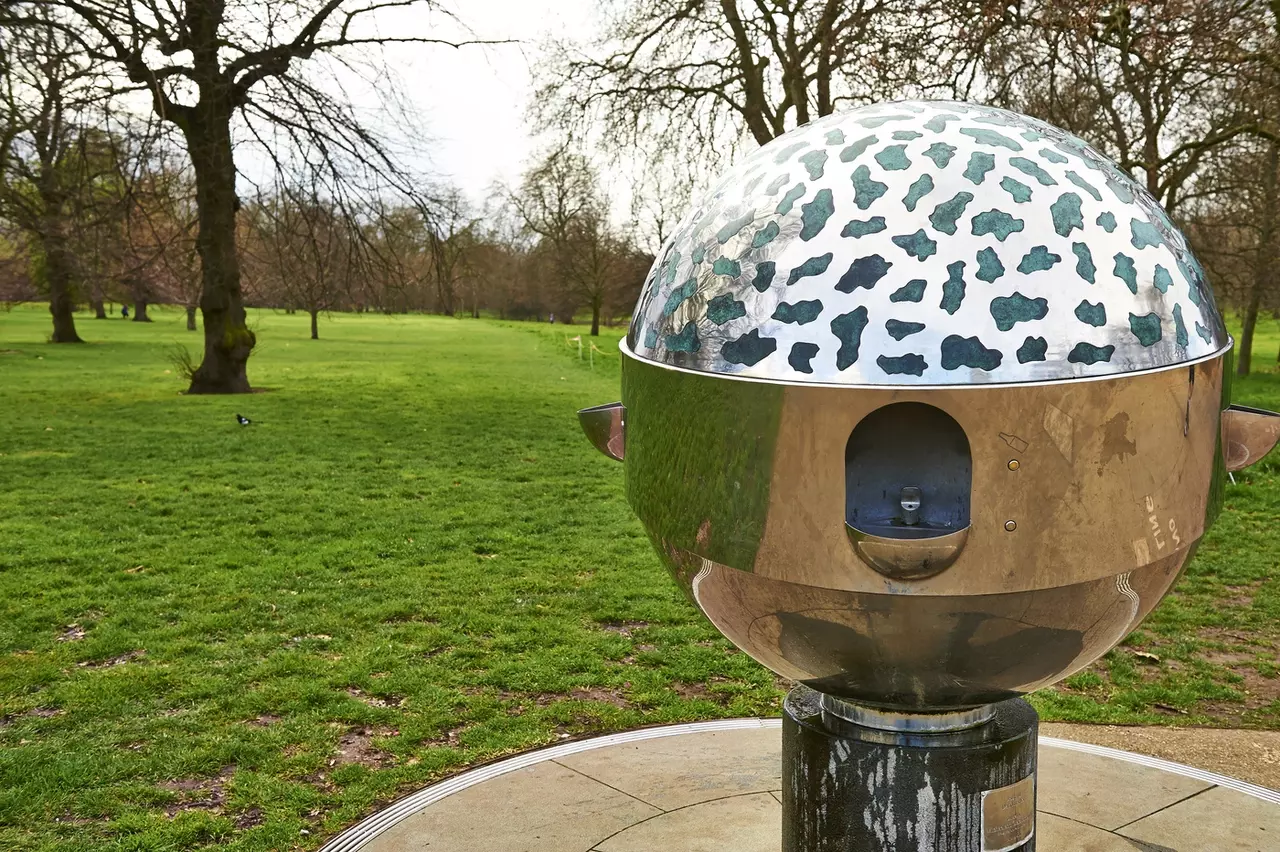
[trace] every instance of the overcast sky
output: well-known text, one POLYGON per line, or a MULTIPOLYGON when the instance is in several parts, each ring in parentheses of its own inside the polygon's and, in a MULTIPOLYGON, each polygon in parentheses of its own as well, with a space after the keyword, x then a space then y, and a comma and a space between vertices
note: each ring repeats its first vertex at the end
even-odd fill
MULTIPOLYGON (((518 44, 453 49, 441 46, 399 47, 388 55, 406 93, 421 112, 430 140, 427 149, 432 170, 456 184, 476 202, 482 202, 494 180, 516 181, 535 144, 523 119, 531 96, 530 64, 536 59, 538 43, 549 36, 587 38, 596 31, 598 3, 581 0, 468 0, 450 5, 477 38, 519 40, 518 44)), ((456 35, 436 24, 435 31, 450 37, 456 35)))

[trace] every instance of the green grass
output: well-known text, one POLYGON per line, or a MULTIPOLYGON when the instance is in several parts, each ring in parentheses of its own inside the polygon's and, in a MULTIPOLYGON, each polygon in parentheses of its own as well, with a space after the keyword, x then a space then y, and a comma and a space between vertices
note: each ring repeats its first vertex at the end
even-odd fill
MULTIPOLYGON (((186 397, 166 357, 175 342, 198 345, 177 311, 159 311, 152 325, 80 319, 85 346, 47 346, 48 312, 30 305, 0 318, 0 850, 310 849, 379 805, 468 764, 575 735, 688 719, 776 714, 781 693, 773 677, 719 637, 668 580, 623 498, 621 468, 589 448, 572 417, 576 408, 618 398, 616 329, 580 362, 571 327, 418 317, 334 316, 310 342, 305 315, 254 314, 262 345, 251 363, 251 379, 267 392, 236 398, 186 397), (257 421, 242 429, 236 412, 257 421)), ((1238 476, 1220 521, 1175 592, 1127 643, 1088 671, 1034 698, 1045 719, 1280 726, 1275 650, 1279 645, 1280 459, 1238 476)), ((1239 400, 1280 409, 1280 375, 1271 372, 1237 385, 1239 400)), ((1272 353, 1280 339, 1272 322, 1258 351, 1272 353)))

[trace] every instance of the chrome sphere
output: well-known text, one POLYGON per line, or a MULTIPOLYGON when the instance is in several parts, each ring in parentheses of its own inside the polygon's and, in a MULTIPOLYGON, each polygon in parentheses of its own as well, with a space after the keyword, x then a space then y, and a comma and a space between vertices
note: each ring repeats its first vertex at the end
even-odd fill
POLYGON ((623 351, 623 402, 582 411, 583 425, 603 452, 625 461, 628 498, 670 570, 720 631, 761 664, 832 696, 872 707, 933 712, 984 705, 1042 687, 1088 665, 1131 631, 1173 585, 1221 504, 1227 458, 1257 460, 1280 435, 1280 418, 1264 412, 1225 412, 1230 342, 1199 264, 1154 198, 1080 139, 1023 115, 954 102, 899 102, 832 115, 778 138, 732 168, 686 217, 661 252, 643 289, 623 351))

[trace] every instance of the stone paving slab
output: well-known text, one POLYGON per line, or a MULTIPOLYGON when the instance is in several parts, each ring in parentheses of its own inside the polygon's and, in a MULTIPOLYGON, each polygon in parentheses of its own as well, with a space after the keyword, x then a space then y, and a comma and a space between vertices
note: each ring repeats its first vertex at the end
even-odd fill
MULTIPOLYGON (((521 759, 540 761, 460 790, 417 810, 377 836, 335 839, 332 852, 650 852, 776 852, 780 845, 781 808, 778 795, 781 729, 754 725, 742 730, 699 731, 664 737, 638 731, 638 741, 573 744, 572 753, 550 749, 544 759, 533 753, 521 759)), ((1106 756, 1041 744, 1036 845, 1047 852, 1280 852, 1280 805, 1212 783, 1106 756)))
POLYGON ((1040 747, 1038 756, 1039 766, 1037 809, 1111 831, 1140 819, 1210 787, 1209 783, 1165 772, 1154 772, 1149 768, 1116 760, 1094 757, 1061 749, 1040 747))
POLYGON ((383 833, 362 848, 367 852, 565 852, 588 849, 606 837, 663 812, 550 760, 507 774, 451 795, 383 833))
POLYGON ((1167 849, 1188 852, 1207 850, 1214 852, 1277 852, 1280 848, 1280 821, 1277 817, 1278 806, 1219 787, 1213 787, 1201 793, 1119 829, 1119 834, 1148 844, 1148 848, 1162 852, 1167 849))
POLYGON ((781 808, 776 799, 766 792, 711 800, 675 810, 647 820, 625 830, 594 847, 599 852, 739 852, 778 852, 781 835, 781 808))
POLYGON ((562 764, 658 808, 668 810, 743 793, 764 793, 781 788, 780 774, 779 735, 777 730, 759 728, 711 733, 694 737, 668 737, 584 752, 557 760, 562 764))

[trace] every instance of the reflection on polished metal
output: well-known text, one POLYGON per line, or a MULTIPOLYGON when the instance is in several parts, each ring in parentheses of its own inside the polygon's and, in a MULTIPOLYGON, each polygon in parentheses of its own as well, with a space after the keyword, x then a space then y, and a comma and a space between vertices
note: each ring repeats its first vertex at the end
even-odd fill
POLYGON ((1280 439, 1280 416, 1275 412, 1235 405, 1231 405, 1223 414, 1222 426, 1223 436, 1223 446, 1227 470, 1233 472, 1254 464, 1271 451, 1280 439))
POLYGON ((937 852, 1033 850, 1035 713, 1019 697, 1084 669, 1130 633, 1172 587, 1222 506, 1227 472, 1258 461, 1280 438, 1280 415, 1229 406, 1230 341, 1200 267, 1158 203, 1113 164, 1074 137, 1025 116, 968 104, 903 102, 832 115, 777 139, 732 169, 690 212, 655 262, 622 345, 622 402, 581 412, 582 426, 600 451, 625 462, 626 496, 673 576, 723 635, 773 672, 803 684, 783 705, 792 793, 783 796, 786 852, 888 852, 928 833, 937 852), (837 788, 862 804, 828 820, 837 788))
POLYGON ((619 461, 624 460, 625 446, 625 408, 621 402, 616 402, 584 409, 579 412, 579 420, 584 432, 595 447, 609 457, 619 461))
POLYGON ((917 580, 932 576, 948 568, 959 556, 968 538, 969 527, 942 535, 914 535, 905 534, 894 537, 878 536, 846 524, 846 530, 856 554, 871 567, 888 578, 899 580, 917 580))
POLYGON ((851 723, 880 730, 907 733, 937 734, 975 728, 991 720, 995 712, 995 705, 984 705, 976 708, 939 713, 912 713, 883 711, 849 702, 824 693, 820 698, 823 711, 851 723))

